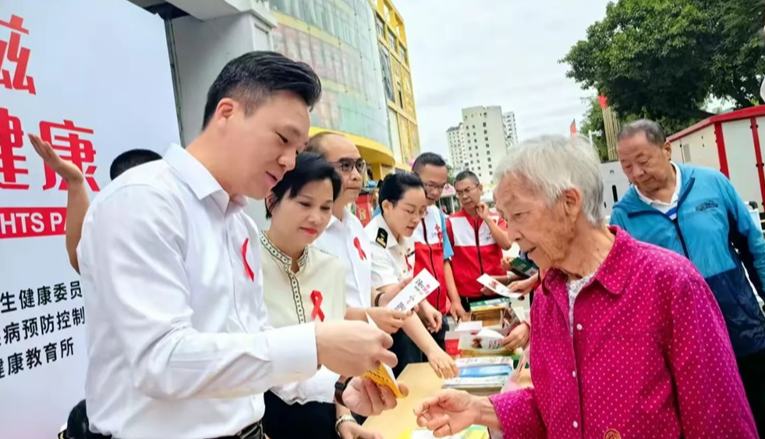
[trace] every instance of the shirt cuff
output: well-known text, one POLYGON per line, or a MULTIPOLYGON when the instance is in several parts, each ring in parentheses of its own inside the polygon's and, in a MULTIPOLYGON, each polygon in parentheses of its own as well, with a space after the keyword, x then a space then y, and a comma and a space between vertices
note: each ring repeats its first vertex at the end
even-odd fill
POLYGON ((284 380, 291 381, 298 381, 306 379, 314 375, 319 367, 317 353, 315 329, 315 325, 312 323, 283 327, 266 332, 275 374, 284 380))
POLYGON ((509 435, 511 431, 513 437, 545 437, 545 432, 542 421, 538 413, 531 389, 523 389, 497 394, 489 397, 501 426, 503 431, 509 435))

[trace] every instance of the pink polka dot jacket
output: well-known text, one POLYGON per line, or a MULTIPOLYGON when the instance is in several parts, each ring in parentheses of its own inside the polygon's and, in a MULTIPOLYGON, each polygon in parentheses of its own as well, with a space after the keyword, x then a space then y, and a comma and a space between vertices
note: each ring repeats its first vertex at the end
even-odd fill
POLYGON ((565 274, 556 270, 549 271, 536 293, 531 312, 530 360, 533 388, 491 396, 505 438, 741 438, 757 438, 755 426, 738 373, 734 356, 721 312, 705 281, 688 260, 672 252, 635 240, 619 228, 611 227, 616 236, 613 248, 589 283, 584 287, 574 303, 573 337, 569 332, 569 308, 565 274))

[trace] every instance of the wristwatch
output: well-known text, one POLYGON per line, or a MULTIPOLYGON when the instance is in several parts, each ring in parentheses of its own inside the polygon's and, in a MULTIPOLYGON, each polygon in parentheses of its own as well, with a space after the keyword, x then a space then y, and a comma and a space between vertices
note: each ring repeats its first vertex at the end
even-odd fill
POLYGON ((348 377, 340 376, 335 383, 335 391, 334 395, 335 397, 335 401, 339 404, 345 406, 343 399, 343 393, 347 387, 349 383, 353 377, 348 377))

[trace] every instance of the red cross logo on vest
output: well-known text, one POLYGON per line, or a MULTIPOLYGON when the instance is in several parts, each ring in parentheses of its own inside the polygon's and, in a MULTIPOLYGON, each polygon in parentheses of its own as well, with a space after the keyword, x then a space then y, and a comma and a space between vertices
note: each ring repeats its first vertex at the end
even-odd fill
POLYGON ((436 224, 435 229, 437 233, 438 239, 439 242, 443 242, 442 230, 439 224, 436 224))
POLYGON ((254 281, 254 272, 250 266, 247 259, 247 253, 249 242, 249 238, 246 238, 243 243, 242 248, 241 246, 241 251, 243 262, 245 273, 246 276, 250 278, 251 281, 254 281))
POLYGON ((310 293, 310 298, 313 304, 313 310, 311 314, 311 319, 314 320, 318 317, 319 321, 324 321, 325 317, 324 313, 321 308, 321 305, 323 301, 323 297, 321 292, 317 290, 313 290, 311 294, 310 293))
POLYGON ((355 237, 353 241, 354 246, 357 250, 359 255, 359 257, 362 261, 366 259, 366 255, 361 246, 361 245, 360 241, 358 237, 355 237))

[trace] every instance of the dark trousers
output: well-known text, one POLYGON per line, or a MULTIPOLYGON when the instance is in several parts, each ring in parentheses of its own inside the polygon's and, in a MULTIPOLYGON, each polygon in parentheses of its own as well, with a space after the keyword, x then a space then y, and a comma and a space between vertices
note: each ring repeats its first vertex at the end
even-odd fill
POLYGON ((738 367, 745 390, 757 427, 760 437, 765 438, 765 349, 743 357, 737 358, 738 367))
MULTIPOLYGON (((438 345, 441 349, 445 350, 445 336, 448 329, 446 322, 446 315, 442 315, 442 324, 440 330, 436 332, 431 334, 438 345)), ((425 357, 423 361, 428 361, 425 357)))
MULTIPOLYGON (((393 369, 394 374, 397 378, 408 364, 413 363, 425 362, 429 360, 414 342, 405 334, 403 330, 400 330, 392 335, 393 343, 391 350, 398 357, 398 363, 393 369)), ((431 334, 440 348, 445 350, 445 337, 447 330, 444 317, 442 315, 442 324, 440 330, 431 334)))
POLYGON ((407 365, 411 363, 418 363, 423 361, 423 354, 417 346, 402 329, 400 330, 393 334, 392 333, 393 343, 391 350, 397 357, 398 361, 397 365, 393 369, 393 373, 397 378, 407 365))
POLYGON ((269 391, 264 394, 264 399, 266 408, 263 420, 264 431, 270 439, 314 438, 319 439, 338 439, 335 430, 336 412, 335 405, 331 403, 310 402, 305 404, 287 404, 275 394, 269 391))

